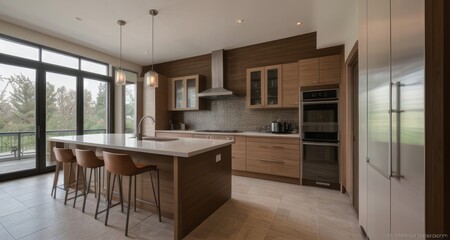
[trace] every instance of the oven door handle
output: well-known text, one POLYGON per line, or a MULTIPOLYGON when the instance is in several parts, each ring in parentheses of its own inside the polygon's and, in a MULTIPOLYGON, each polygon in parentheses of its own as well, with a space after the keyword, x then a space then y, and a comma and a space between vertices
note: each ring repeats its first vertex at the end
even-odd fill
POLYGON ((335 143, 321 142, 313 142, 305 141, 304 140, 303 145, 309 145, 324 146, 333 146, 338 147, 339 145, 339 143, 335 143))
POLYGON ((302 101, 302 104, 305 105, 310 105, 325 104, 337 104, 340 102, 337 100, 328 100, 326 101, 302 101))

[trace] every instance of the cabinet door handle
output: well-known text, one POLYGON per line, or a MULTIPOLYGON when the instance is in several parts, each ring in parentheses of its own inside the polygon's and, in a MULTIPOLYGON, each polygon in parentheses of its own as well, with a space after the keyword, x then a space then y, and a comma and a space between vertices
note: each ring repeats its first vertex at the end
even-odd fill
POLYGON ((265 160, 263 159, 259 161, 266 162, 274 163, 281 164, 286 164, 282 161, 269 160, 265 160))

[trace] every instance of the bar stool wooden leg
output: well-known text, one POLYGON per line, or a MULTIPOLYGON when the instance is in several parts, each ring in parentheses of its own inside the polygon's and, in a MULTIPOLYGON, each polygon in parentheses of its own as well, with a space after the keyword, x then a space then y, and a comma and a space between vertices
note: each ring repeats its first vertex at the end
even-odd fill
MULTIPOLYGON (((87 186, 86 188, 86 183, 85 181, 84 188, 84 199, 83 204, 82 211, 84 214, 85 208, 86 200, 90 190, 90 186, 92 174, 92 171, 96 169, 91 168, 90 171, 89 181, 87 185, 87 186)), ((86 168, 85 175, 86 177, 87 171, 87 170, 86 168)), ((95 179, 94 182, 96 182, 95 179)))
POLYGON ((155 170, 157 171, 157 177, 158 193, 158 199, 157 203, 159 218, 159 222, 161 222, 161 212, 160 197, 160 182, 159 169, 155 170))
MULTIPOLYGON (((101 189, 102 191, 101 186, 102 186, 101 183, 101 172, 99 167, 97 170, 98 172, 97 177, 98 175, 98 179, 99 191, 97 201, 95 213, 95 219, 97 219, 99 206, 101 195, 101 189)), ((108 193, 107 194, 108 196, 108 193)))
POLYGON ((56 164, 55 168, 55 172, 53 184, 51 195, 52 196, 55 198, 56 198, 56 193, 59 176, 60 166, 61 163, 57 161, 56 164))
POLYGON ((137 184, 137 175, 135 175, 134 180, 135 178, 134 185, 134 212, 136 212, 137 206, 137 186, 136 188, 137 184))
MULTIPOLYGON (((111 201, 112 195, 111 197, 110 199, 110 192, 109 194, 110 189, 110 185, 111 173, 109 172, 107 172, 107 194, 106 192, 107 200, 106 216, 105 219, 105 226, 107 226, 107 224, 109 213, 109 209, 111 205, 111 201)), ((112 194, 112 190, 111 189, 111 194, 112 194)))
POLYGON ((124 209, 123 206, 123 195, 122 180, 122 176, 119 175, 118 177, 119 185, 120 203, 121 201, 121 212, 125 211, 122 209, 124 209))
POLYGON ((73 208, 75 208, 76 204, 77 196, 78 198, 78 193, 79 173, 81 171, 79 171, 81 167, 78 165, 77 164, 76 182, 75 193, 73 205, 73 208))
POLYGON ((65 196, 64 205, 66 205, 69 191, 70 187, 70 181, 72 174, 72 167, 73 163, 70 163, 70 167, 69 174, 68 183, 69 181, 68 185, 65 190, 66 191, 65 196))
POLYGON ((125 236, 128 236, 128 231, 129 217, 131 201, 131 194, 132 180, 132 176, 130 176, 129 179, 129 186, 128 190, 129 189, 128 193, 127 216, 126 221, 125 236))

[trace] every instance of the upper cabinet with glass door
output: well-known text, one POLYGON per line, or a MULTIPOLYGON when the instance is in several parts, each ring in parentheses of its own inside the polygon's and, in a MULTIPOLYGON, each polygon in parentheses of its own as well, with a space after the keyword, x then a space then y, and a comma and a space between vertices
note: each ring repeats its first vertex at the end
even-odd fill
POLYGON ((247 70, 247 98, 246 104, 247 108, 268 108, 281 107, 282 100, 281 65, 273 65, 275 66, 270 66, 248 69, 247 70))
POLYGON ((203 100, 198 98, 198 93, 204 89, 205 84, 205 80, 203 76, 199 75, 195 75, 191 76, 187 76, 169 79, 168 96, 168 111, 173 111, 200 110, 203 106, 203 100))

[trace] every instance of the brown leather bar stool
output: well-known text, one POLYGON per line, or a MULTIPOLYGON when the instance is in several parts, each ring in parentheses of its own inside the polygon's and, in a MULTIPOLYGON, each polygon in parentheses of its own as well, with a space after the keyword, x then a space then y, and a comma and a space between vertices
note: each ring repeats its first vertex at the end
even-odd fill
MULTIPOLYGON (((160 223, 161 221, 160 196, 159 171, 159 167, 152 165, 148 165, 140 163, 134 163, 130 156, 127 154, 121 154, 106 152, 104 150, 103 155, 105 163, 105 167, 107 171, 107 188, 110 192, 110 182, 111 174, 122 176, 129 176, 128 196, 127 213, 125 232, 125 236, 128 236, 128 230, 129 216, 131 201, 132 178, 135 177, 134 196, 135 210, 136 212, 136 181, 137 175, 142 173, 149 172, 155 201, 155 203, 148 202, 141 200, 139 201, 156 206, 158 210, 159 218, 160 223), (152 171, 156 171, 157 176, 158 193, 156 197, 155 188, 153 182, 152 171)), ((111 201, 110 194, 107 194, 107 207, 105 222, 105 225, 107 225, 108 218, 110 206, 111 201)))
MULTIPOLYGON (((82 194, 78 195, 78 184, 76 185, 75 196, 73 206, 74 208, 76 204, 77 197, 84 196, 82 211, 83 212, 85 211, 85 207, 87 196, 90 190, 90 185, 93 171, 97 171, 94 178, 95 186, 99 186, 99 197, 100 199, 101 187, 101 173, 100 168, 104 166, 104 161, 98 158, 92 150, 87 150, 75 149, 76 156, 76 160, 78 164, 77 175, 77 184, 79 181, 79 171, 83 172, 84 167, 84 185, 82 194), (87 172, 88 169, 90 169, 90 172, 88 184, 86 184, 87 172)), ((95 219, 97 218, 98 208, 97 204, 95 215, 95 219)), ((95 190, 96 193, 96 187, 95 190)))
MULTIPOLYGON (((73 154, 72 150, 70 149, 60 148, 54 147, 53 150, 54 151, 56 160, 57 160, 54 178, 51 195, 55 198, 56 198, 56 192, 57 188, 59 188, 66 191, 65 196, 64 204, 66 205, 68 198, 69 190, 69 186, 66 188, 59 186, 58 185, 59 172, 62 167, 64 163, 69 164, 70 164, 69 175, 69 181, 70 181, 72 173, 72 169, 73 163, 76 163, 76 158, 73 154)), ((69 200, 72 199, 71 197, 69 200)), ((64 186, 64 184, 61 185, 64 186)))

